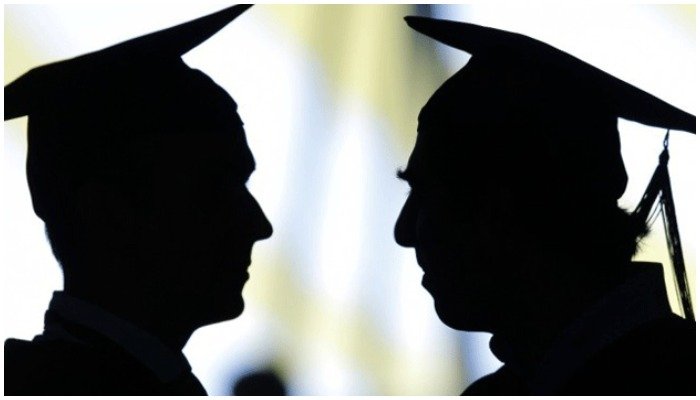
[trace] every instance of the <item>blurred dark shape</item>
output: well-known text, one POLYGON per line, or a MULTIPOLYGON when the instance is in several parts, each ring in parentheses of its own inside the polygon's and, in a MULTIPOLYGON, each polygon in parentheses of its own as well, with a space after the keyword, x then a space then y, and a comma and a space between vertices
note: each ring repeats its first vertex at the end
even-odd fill
POLYGON ((237 317, 243 310, 242 292, 254 242, 271 236, 272 228, 245 184, 255 167, 235 101, 204 73, 188 67, 180 57, 218 31, 251 6, 238 5, 178 26, 137 38, 93 53, 33 69, 5 87, 5 119, 28 115, 28 139, 27 176, 35 212, 45 222, 47 235, 64 274, 64 291, 55 293, 46 314, 44 332, 29 342, 10 338, 5 344, 5 394, 74 395, 206 395, 181 351, 193 332, 201 326, 237 317))
POLYGON ((425 273, 422 283, 434 299, 437 314, 446 325, 460 330, 492 332, 491 350, 505 365, 496 372, 476 382, 465 391, 466 395, 637 394, 690 394, 695 392, 695 323, 674 315, 668 303, 661 265, 630 262, 648 228, 645 224, 618 207, 617 201, 626 189, 627 176, 621 155, 617 121, 619 117, 658 127, 695 132, 695 117, 578 59, 548 45, 525 36, 476 25, 407 16, 407 24, 426 35, 472 54, 470 61, 435 92, 420 113, 417 140, 406 169, 398 173, 412 188, 395 226, 395 236, 398 244, 415 249, 417 261, 425 273))
POLYGON ((245 374, 236 381, 233 387, 233 395, 238 396, 287 396, 287 390, 283 381, 275 371, 271 369, 266 369, 255 371, 245 374))

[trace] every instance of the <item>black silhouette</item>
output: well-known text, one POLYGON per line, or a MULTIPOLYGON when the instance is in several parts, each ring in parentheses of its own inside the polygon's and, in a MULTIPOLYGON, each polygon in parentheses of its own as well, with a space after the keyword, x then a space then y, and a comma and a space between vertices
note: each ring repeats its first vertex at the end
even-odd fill
POLYGON ((187 66, 180 57, 218 31, 251 6, 240 4, 199 19, 69 60, 35 68, 5 87, 5 119, 28 115, 28 143, 27 175, 35 212, 45 223, 47 235, 64 272, 64 291, 55 293, 45 317, 45 331, 30 342, 12 339, 5 343, 5 394, 82 395, 206 394, 181 351, 192 333, 201 326, 237 317, 244 308, 241 292, 246 281, 253 243, 272 235, 271 226, 245 184, 255 167, 235 101, 206 75, 187 66))
POLYGON ((264 369, 248 373, 238 379, 233 386, 233 395, 238 396, 287 396, 287 390, 283 381, 277 373, 272 369, 264 369))
POLYGON ((667 298, 660 265, 629 262, 647 229, 645 221, 621 210, 616 203, 626 187, 627 177, 620 151, 617 118, 621 117, 649 125, 695 132, 695 117, 561 51, 529 37, 470 24, 408 16, 407 23, 419 32, 472 54, 470 61, 436 91, 419 114, 417 142, 405 170, 398 173, 412 188, 395 226, 395 238, 400 245, 414 248, 419 265, 424 271, 423 285, 433 297, 437 313, 443 322, 456 329, 493 332, 492 351, 505 365, 496 372, 477 381, 464 392, 468 395, 563 394, 695 394, 695 323, 672 314, 667 298))

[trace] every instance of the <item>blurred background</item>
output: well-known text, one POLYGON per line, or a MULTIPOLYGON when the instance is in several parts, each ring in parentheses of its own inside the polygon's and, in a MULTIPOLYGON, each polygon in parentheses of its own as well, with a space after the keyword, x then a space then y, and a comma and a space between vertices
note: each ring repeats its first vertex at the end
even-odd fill
MULTIPOLYGON (((258 167, 249 184, 275 229, 273 237, 255 245, 250 280, 243 291, 247 309, 238 319, 202 328, 195 333, 184 351, 210 395, 229 395, 240 378, 259 371, 273 372, 293 395, 457 395, 472 381, 500 366, 488 349, 489 334, 452 331, 437 320, 430 297, 420 285, 421 273, 411 252, 393 243, 393 226, 409 187, 395 178, 396 169, 404 167, 415 140, 417 112, 440 84, 468 61, 470 55, 441 45, 408 29, 402 18, 411 14, 466 21, 522 33, 558 47, 695 115, 696 111, 695 5, 584 6, 524 5, 257 5, 184 58, 189 65, 207 73, 236 99, 258 167), (264 108, 277 110, 273 116, 259 113, 264 108)), ((42 5, 4 5, 4 77, 5 85, 33 67, 86 53, 221 9, 229 4, 126 2, 122 4, 42 5)), ((43 329, 43 314, 53 291, 62 289, 61 274, 45 239, 42 222, 33 214, 24 172, 26 152, 26 117, 4 123, 1 192, 2 337, 30 339, 43 329)), ((670 169, 689 278, 694 289, 697 187, 696 142, 694 135, 672 132, 670 169)), ((620 120, 619 127, 630 182, 620 205, 632 210, 641 196, 662 151, 663 130, 620 120)), ((664 262, 670 272, 662 225, 659 218, 638 259, 664 262)), ((670 275, 666 274, 672 306, 679 309, 670 275)))

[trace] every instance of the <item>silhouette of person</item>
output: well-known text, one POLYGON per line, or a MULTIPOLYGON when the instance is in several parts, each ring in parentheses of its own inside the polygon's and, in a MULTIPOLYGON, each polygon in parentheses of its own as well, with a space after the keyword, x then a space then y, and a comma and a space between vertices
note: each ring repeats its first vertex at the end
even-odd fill
POLYGON ((236 396, 287 396, 287 390, 283 380, 273 369, 266 368, 247 373, 238 379, 233 386, 232 394, 236 396))
POLYGON ((407 16, 408 25, 420 32, 473 55, 467 64, 434 93, 419 114, 417 140, 405 170, 398 173, 412 188, 395 225, 396 243, 415 249, 417 261, 424 272, 422 284, 431 295, 440 320, 456 330, 492 332, 491 350, 505 365, 466 388, 465 395, 695 394, 695 323, 674 315, 669 307, 660 264, 630 262, 647 227, 616 205, 626 186, 627 176, 621 156, 617 117, 660 127, 695 132, 695 117, 555 48, 525 36, 471 24, 407 16))
POLYGON ((64 291, 55 292, 46 313, 44 332, 30 341, 10 339, 5 342, 5 395, 206 395, 181 351, 192 333, 201 326, 238 317, 245 306, 241 296, 254 243, 271 235, 271 225, 245 184, 256 166, 234 100, 205 74, 188 67, 180 57, 224 27, 251 6, 240 4, 178 26, 133 39, 90 54, 33 69, 5 87, 5 119, 28 115, 27 176, 35 212, 45 223, 47 236, 64 273, 64 291))

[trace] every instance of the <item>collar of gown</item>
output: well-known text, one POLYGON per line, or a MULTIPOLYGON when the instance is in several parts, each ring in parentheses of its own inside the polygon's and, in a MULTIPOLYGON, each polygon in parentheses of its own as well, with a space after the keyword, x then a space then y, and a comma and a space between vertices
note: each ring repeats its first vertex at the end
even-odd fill
MULTIPOLYGON (((128 321, 118 317, 95 305, 69 295, 58 290, 53 295, 49 305, 49 310, 69 322, 81 326, 98 333, 116 344, 149 369, 164 383, 174 381, 192 369, 184 355, 169 348, 159 339, 128 321)), ((82 343, 81 339, 62 327, 59 322, 46 317, 44 332, 34 340, 62 340, 71 342, 82 343)))
POLYGON ((554 393, 578 368, 584 364, 589 355, 597 353, 615 341, 639 327, 654 320, 670 316, 672 312, 668 300, 663 273, 663 268, 660 264, 637 262, 630 264, 628 279, 608 293, 583 313, 560 333, 537 365, 529 368, 518 363, 516 359, 511 359, 509 346, 494 335, 491 344, 492 350, 505 365, 523 378, 534 395, 546 395, 554 393))

